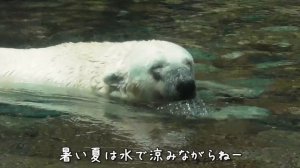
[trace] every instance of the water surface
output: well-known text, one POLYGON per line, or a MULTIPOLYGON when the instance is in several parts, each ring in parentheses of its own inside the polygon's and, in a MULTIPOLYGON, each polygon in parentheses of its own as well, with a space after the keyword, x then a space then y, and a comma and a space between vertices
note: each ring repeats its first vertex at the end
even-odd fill
POLYGON ((300 48, 300 2, 291 0, 235 1, 159 0, 151 1, 145 0, 99 1, 87 0, 82 2, 71 0, 64 1, 60 0, 48 2, 36 0, 4 1, 0 4, 0 46, 18 48, 44 47, 64 42, 95 41, 119 41, 157 39, 175 42, 187 48, 193 55, 196 63, 197 91, 197 99, 189 102, 176 102, 160 107, 137 105, 106 99, 84 92, 40 86, 17 85, 10 88, 0 86, 0 167, 85 167, 89 166, 118 167, 202 167, 300 167, 300 132, 300 64, 299 60, 300 48), (114 162, 104 161, 99 165, 93 165, 88 158, 77 159, 72 156, 72 163, 64 163, 59 160, 63 146, 69 146, 73 152, 91 152, 90 148, 97 146, 108 151, 113 150, 122 151, 126 148, 138 151, 151 151, 158 147, 164 150, 166 155, 168 150, 176 152, 182 149, 191 151, 212 150, 216 152, 223 151, 230 153, 242 153, 242 157, 232 157, 232 161, 210 161, 209 158, 185 162, 180 161, 155 163, 149 160, 128 162, 120 161, 114 162))

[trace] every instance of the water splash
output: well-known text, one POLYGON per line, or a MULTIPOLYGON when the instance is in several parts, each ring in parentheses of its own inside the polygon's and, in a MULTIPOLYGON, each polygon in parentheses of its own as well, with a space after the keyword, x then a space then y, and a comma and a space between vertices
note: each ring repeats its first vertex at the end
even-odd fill
POLYGON ((194 118, 199 118, 204 117, 208 115, 209 111, 207 106, 203 100, 199 98, 195 99, 189 100, 187 100, 169 103, 165 105, 157 107, 157 110, 158 112, 167 113, 177 116, 182 116, 194 118))

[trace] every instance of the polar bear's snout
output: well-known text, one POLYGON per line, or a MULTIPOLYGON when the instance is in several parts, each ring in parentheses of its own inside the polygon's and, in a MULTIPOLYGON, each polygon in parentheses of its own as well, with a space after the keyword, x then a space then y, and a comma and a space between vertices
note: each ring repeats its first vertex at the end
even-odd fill
POLYGON ((191 99, 195 97, 196 93, 196 88, 193 70, 184 66, 178 67, 178 65, 170 69, 166 74, 164 79, 165 87, 166 94, 169 99, 174 100, 182 100, 191 99))
POLYGON ((176 89, 179 94, 179 99, 183 99, 183 100, 187 99, 191 99, 195 97, 196 93, 196 88, 195 81, 193 80, 188 80, 186 81, 182 81, 178 82, 177 87, 176 85, 176 89))

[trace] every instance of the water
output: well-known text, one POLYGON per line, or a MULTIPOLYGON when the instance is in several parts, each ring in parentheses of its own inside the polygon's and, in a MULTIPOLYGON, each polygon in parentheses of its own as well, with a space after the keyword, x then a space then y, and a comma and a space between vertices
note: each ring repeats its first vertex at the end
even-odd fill
POLYGON ((298 1, 202 1, 160 0, 150 1, 146 0, 96 1, 89 0, 80 2, 71 0, 65 1, 56 0, 51 2, 37 1, 3 1, 0 5, 0 46, 19 48, 42 47, 72 41, 116 41, 158 39, 171 41, 182 45, 192 53, 196 62, 197 96, 196 100, 176 102, 160 106, 135 105, 118 101, 105 99, 86 92, 67 89, 28 85, 0 86, 0 167, 85 167, 89 166, 120 167, 155 167, 281 167, 300 167, 299 151, 300 127, 300 104, 299 100, 300 82, 299 58, 300 50, 300 10, 298 1), (182 149, 191 151, 212 150, 218 153, 220 150, 230 153, 242 153, 242 157, 232 157, 231 161, 224 162, 218 161, 211 162, 209 158, 184 163, 178 160, 174 162, 153 163, 149 158, 144 161, 134 161, 126 163, 120 160, 116 162, 104 161, 99 165, 94 165, 85 157, 78 161, 74 155, 70 164, 59 161, 63 146, 69 146, 73 152, 91 152, 90 147, 99 146, 105 151, 131 149, 135 151, 150 151, 160 147, 167 155, 167 150, 178 151, 182 149))

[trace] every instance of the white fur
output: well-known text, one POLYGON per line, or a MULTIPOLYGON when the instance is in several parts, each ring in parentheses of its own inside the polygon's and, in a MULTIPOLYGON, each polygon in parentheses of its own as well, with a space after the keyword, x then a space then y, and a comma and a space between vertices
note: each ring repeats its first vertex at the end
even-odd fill
POLYGON ((103 43, 94 42, 86 43, 65 43, 54 46, 43 48, 22 49, 0 48, 0 77, 1 81, 18 83, 27 83, 53 85, 63 87, 85 88, 102 95, 106 95, 123 98, 127 100, 133 100, 152 101, 159 97, 167 99, 177 96, 176 90, 174 85, 179 80, 187 80, 194 79, 193 66, 193 60, 190 54, 183 48, 173 43, 164 41, 150 40, 152 41, 133 41, 118 43, 105 42, 103 43), (155 80, 149 70, 156 64, 160 64, 158 68, 154 68, 153 71, 166 80, 155 80))

